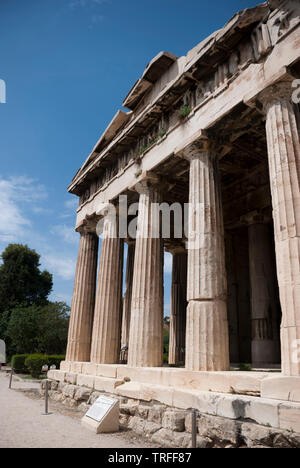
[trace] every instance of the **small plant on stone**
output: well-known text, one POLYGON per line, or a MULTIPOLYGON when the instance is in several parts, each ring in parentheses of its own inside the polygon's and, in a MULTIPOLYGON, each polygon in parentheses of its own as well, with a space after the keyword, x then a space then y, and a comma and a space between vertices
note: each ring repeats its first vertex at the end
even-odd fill
POLYGON ((247 364, 240 364, 239 366, 239 370, 244 372, 248 372, 252 371, 252 369, 251 365, 247 364))
POLYGON ((166 129, 161 129, 161 131, 159 133, 159 137, 162 138, 166 135, 167 132, 166 129))
POLYGON ((136 178, 140 177, 141 173, 142 175, 142 170, 140 170, 136 172, 135 175, 136 178))
POLYGON ((191 108, 190 106, 185 104, 185 105, 182 106, 179 111, 179 115, 181 119, 186 119, 189 115, 190 114, 192 109, 191 108))

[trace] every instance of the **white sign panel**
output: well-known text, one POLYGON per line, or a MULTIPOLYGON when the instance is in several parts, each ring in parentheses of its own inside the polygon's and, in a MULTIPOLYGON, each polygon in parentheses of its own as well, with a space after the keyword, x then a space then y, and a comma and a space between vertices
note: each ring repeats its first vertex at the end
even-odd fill
POLYGON ((5 364, 6 362, 6 346, 4 341, 2 340, 0 340, 0 362, 1 364, 5 364))
POLYGON ((116 401, 112 399, 102 396, 98 398, 94 404, 89 410, 86 415, 86 417, 90 418, 98 422, 101 422, 102 420, 114 406, 116 403, 116 401))

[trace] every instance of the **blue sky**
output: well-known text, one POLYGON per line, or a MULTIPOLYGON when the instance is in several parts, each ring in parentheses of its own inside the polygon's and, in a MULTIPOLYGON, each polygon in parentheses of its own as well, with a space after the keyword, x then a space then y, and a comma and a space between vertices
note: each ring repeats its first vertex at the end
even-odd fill
MULTIPOLYGON (((114 115, 121 106, 124 98, 149 61, 161 50, 172 52, 180 57, 215 30, 223 26, 236 11, 262 3, 254 0, 217 0, 211 1, 175 0, 0 0, 0 78, 7 83, 7 104, 0 104, 0 252, 11 242, 26 243, 40 253, 42 266, 54 274, 54 288, 51 299, 71 302, 79 236, 74 231, 76 198, 67 193, 67 186, 114 115)), ((166 256, 166 313, 169 305, 171 260, 166 256)))

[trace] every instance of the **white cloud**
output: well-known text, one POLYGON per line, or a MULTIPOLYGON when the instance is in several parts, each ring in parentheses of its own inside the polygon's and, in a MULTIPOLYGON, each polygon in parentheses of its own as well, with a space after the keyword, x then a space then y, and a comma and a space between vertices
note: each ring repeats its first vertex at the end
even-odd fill
POLYGON ((26 205, 32 208, 32 205, 37 203, 41 200, 45 199, 47 195, 45 188, 34 180, 24 176, 20 177, 11 177, 7 179, 0 177, 0 191, 1 195, 0 200, 0 240, 4 242, 16 242, 23 239, 27 230, 31 226, 31 222, 25 214, 23 209, 26 205))
POLYGON ((69 2, 69 6, 72 8, 80 7, 93 6, 101 5, 108 2, 108 0, 72 0, 69 2))
POLYGON ((164 306, 164 317, 170 317, 170 307, 171 307, 170 303, 166 304, 164 306))
POLYGON ((56 225, 51 229, 51 233, 60 236, 64 241, 65 242, 69 244, 78 244, 79 239, 79 235, 75 232, 74 227, 72 227, 65 225, 56 225))
POLYGON ((76 210, 78 206, 78 197, 75 198, 73 197, 64 202, 64 206, 69 210, 76 211, 76 210))
POLYGON ((172 267, 173 261, 172 254, 168 252, 165 252, 164 263, 164 272, 167 274, 172 274, 172 267))
POLYGON ((42 257, 42 263, 45 268, 55 275, 57 275, 65 280, 70 280, 74 278, 75 274, 76 265, 76 261, 72 258, 63 258, 62 255, 56 254, 47 254, 42 257))
POLYGON ((59 217, 62 219, 73 217, 76 215, 76 211, 78 207, 78 197, 74 197, 69 199, 64 202, 64 209, 65 207, 66 211, 62 212, 59 217))
POLYGON ((65 302, 70 305, 72 302, 72 295, 66 294, 52 294, 51 300, 58 302, 65 302))

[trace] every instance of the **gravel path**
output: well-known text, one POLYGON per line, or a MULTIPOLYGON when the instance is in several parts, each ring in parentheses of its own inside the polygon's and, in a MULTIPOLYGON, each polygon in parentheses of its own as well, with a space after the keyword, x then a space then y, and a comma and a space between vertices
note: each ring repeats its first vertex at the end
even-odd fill
POLYGON ((24 382, 14 378, 13 383, 13 390, 8 389, 9 378, 3 371, 0 374, 0 448, 141 448, 149 446, 139 439, 138 441, 128 434, 122 433, 110 435, 97 435, 90 432, 81 426, 79 415, 73 414, 73 417, 67 414, 68 410, 64 410, 50 404, 50 409, 54 413, 49 416, 43 416, 42 414, 44 407, 43 401, 34 397, 40 384, 28 382, 24 382))

